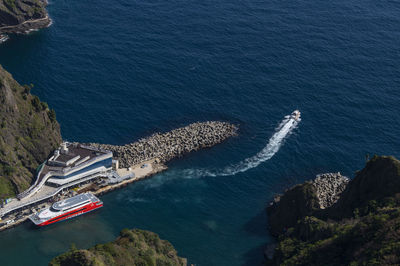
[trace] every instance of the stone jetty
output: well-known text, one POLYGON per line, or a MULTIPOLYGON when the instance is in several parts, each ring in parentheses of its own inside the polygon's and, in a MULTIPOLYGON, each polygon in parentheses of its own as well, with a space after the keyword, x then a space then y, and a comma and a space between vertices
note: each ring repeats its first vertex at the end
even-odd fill
POLYGON ((120 167, 127 168, 133 165, 149 160, 157 158, 161 163, 165 163, 171 160, 182 156, 187 153, 212 146, 221 142, 232 136, 237 135, 238 127, 230 123, 217 121, 209 121, 205 122, 196 122, 184 127, 178 128, 165 133, 156 133, 146 138, 143 138, 133 143, 127 144, 122 146, 105 144, 92 143, 86 144, 93 147, 111 151, 113 152, 113 156, 119 160, 120 167))

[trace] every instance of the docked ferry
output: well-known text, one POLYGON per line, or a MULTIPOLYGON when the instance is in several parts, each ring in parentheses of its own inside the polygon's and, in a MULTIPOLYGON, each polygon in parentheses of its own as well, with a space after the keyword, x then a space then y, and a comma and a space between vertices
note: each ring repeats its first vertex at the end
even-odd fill
POLYGON ((81 215, 99 208, 103 206, 103 202, 101 201, 95 196, 91 192, 83 193, 67 199, 56 202, 49 208, 34 214, 28 218, 35 224, 39 226, 49 225, 53 223, 58 222, 81 215))

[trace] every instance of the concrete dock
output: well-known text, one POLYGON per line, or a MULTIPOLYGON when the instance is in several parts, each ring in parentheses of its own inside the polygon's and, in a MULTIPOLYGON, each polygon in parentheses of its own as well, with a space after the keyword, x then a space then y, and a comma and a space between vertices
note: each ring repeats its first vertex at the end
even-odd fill
MULTIPOLYGON (((95 183, 90 182, 74 189, 62 188, 57 188, 45 186, 36 194, 31 198, 25 200, 27 205, 30 205, 35 202, 39 202, 44 200, 47 202, 43 202, 37 206, 25 209, 9 216, 1 221, 3 223, 0 227, 0 231, 16 226, 27 221, 29 216, 34 212, 38 212, 51 206, 52 202, 45 199, 49 199, 49 195, 55 196, 59 195, 57 200, 61 200, 67 198, 85 191, 85 192, 89 191, 96 195, 101 195, 108 192, 124 187, 129 184, 135 182, 151 177, 151 176, 167 169, 165 165, 157 162, 157 159, 146 161, 140 164, 133 165, 128 168, 118 169, 117 174, 122 177, 131 176, 120 182, 112 184, 105 182, 103 186, 90 186, 95 183), (64 191, 63 195, 58 194, 62 191, 64 191)), ((14 208, 17 202, 21 202, 16 200, 6 205, 7 210, 14 208)))

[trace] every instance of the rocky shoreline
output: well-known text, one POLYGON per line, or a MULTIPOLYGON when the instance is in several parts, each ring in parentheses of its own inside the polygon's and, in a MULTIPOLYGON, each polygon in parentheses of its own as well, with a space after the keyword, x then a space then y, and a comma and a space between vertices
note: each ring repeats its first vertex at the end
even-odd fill
POLYGON ((0 28, 0 34, 26 34, 30 32, 45 28, 50 26, 52 22, 50 18, 47 15, 46 17, 38 19, 32 20, 28 20, 16 25, 5 26, 0 28))
POLYGON ((44 0, 28 0, 20 1, 18 0, 14 1, 10 1, 0 0, 0 35, 9 34, 24 34, 50 26, 52 22, 47 12, 46 7, 48 3, 44 0))
POLYGON ((374 156, 361 171, 357 171, 354 179, 350 180, 339 173, 331 173, 318 175, 315 180, 306 182, 295 186, 285 191, 284 195, 279 195, 267 208, 267 212, 270 234, 276 237, 277 242, 268 245, 265 251, 266 265, 399 265, 400 261, 398 244, 400 240, 400 179, 400 161, 391 156, 374 156))
POLYGON ((86 144, 96 148, 112 151, 114 156, 119 160, 120 167, 125 168, 149 160, 157 158, 160 163, 165 163, 175 158, 183 156, 184 154, 204 148, 210 147, 222 142, 228 138, 237 135, 238 127, 230 123, 217 121, 201 122, 193 123, 187 126, 175 129, 165 133, 156 133, 146 138, 142 138, 136 142, 128 144, 122 146, 105 144, 92 143, 86 144))
POLYGON ((317 177, 313 180, 307 181, 302 184, 296 185, 285 191, 284 195, 276 195, 273 200, 269 205, 267 209, 270 231, 272 235, 277 236, 291 227, 296 225, 299 217, 304 217, 312 215, 331 206, 338 201, 342 192, 344 191, 349 181, 347 177, 343 176, 339 173, 326 173, 315 176, 317 177))

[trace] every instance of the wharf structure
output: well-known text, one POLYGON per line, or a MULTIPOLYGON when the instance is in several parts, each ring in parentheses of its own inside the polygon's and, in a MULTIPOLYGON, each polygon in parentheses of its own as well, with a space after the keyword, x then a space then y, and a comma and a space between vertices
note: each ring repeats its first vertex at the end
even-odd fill
POLYGON ((81 191, 92 191, 96 194, 104 193, 121 187, 131 182, 143 179, 166 169, 165 163, 184 154, 204 148, 211 147, 237 134, 238 127, 226 122, 209 121, 195 123, 164 133, 157 133, 129 144, 121 146, 95 143, 85 144, 64 142, 59 149, 55 150, 53 155, 40 167, 32 186, 0 208, 0 219, 8 218, 6 224, 0 225, 0 231, 27 219, 27 215, 42 203, 53 201, 72 188, 81 191), (13 220, 14 215, 18 222, 13 220))
POLYGON ((83 182, 87 182, 97 178, 106 176, 110 174, 112 169, 112 152, 91 147, 76 143, 63 142, 60 148, 54 151, 54 154, 41 166, 39 171, 36 176, 36 179, 32 186, 25 191, 17 195, 17 198, 12 200, 0 209, 0 217, 29 206, 47 200, 67 188, 74 186, 83 182))

